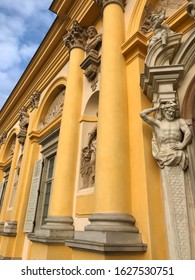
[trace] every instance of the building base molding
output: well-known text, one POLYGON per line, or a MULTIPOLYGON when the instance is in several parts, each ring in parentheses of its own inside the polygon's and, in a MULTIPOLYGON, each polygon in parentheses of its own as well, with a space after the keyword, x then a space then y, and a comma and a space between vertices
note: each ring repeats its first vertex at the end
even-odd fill
POLYGON ((38 242, 50 244, 64 244, 65 240, 73 238, 74 234, 74 230, 73 221, 72 217, 48 217, 46 220, 46 224, 42 225, 43 226, 39 229, 35 230, 35 232, 33 233, 29 233, 28 236, 29 239, 34 242, 38 242))
POLYGON ((0 235, 2 235, 4 227, 4 222, 0 222, 0 235))
POLYGON ((0 260, 22 260, 22 258, 15 258, 2 256, 0 254, 0 260))
POLYGON ((90 250, 102 252, 145 252, 147 249, 147 244, 142 243, 141 236, 138 229, 134 226, 135 220, 132 216, 127 214, 111 213, 96 213, 89 218, 90 224, 86 226, 84 232, 75 232, 74 239, 72 240, 66 240, 65 245, 73 248, 90 250))

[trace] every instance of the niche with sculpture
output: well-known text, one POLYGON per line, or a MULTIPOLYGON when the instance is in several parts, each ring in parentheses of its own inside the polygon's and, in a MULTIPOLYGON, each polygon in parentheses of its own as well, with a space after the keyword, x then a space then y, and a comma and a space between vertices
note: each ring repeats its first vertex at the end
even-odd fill
POLYGON ((92 95, 87 104, 81 124, 82 128, 82 136, 81 145, 80 158, 79 181, 79 190, 93 188, 95 185, 95 176, 96 156, 96 152, 97 130, 97 120, 98 114, 97 116, 99 94, 96 91, 96 93, 92 95))

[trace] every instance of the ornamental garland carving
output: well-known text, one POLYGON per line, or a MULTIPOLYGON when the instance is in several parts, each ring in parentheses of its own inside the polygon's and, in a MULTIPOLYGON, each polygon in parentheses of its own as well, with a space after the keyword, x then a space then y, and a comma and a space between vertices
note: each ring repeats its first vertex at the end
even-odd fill
POLYGON ((85 49, 86 42, 88 37, 87 34, 86 29, 82 27, 79 25, 77 20, 74 20, 73 22, 73 26, 67 33, 63 38, 65 45, 69 50, 70 52, 72 48, 80 48, 85 49))
POLYGON ((96 154, 96 148, 97 130, 97 126, 89 133, 88 144, 88 145, 82 149, 81 156, 80 174, 82 179, 82 185, 80 188, 80 189, 84 189, 92 187, 94 187, 95 181, 95 174, 96 154))

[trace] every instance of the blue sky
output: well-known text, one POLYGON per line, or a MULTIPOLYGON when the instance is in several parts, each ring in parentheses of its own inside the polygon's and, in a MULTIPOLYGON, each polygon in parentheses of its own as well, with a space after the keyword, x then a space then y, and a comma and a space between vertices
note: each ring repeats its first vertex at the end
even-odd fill
POLYGON ((55 19, 55 14, 48 10, 53 0, 0 0, 0 109, 13 89, 41 42, 55 19))

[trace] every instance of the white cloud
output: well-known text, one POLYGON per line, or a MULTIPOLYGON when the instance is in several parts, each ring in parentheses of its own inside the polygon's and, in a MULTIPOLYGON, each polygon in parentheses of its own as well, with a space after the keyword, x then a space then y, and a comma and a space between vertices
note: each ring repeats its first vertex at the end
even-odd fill
POLYGON ((0 0, 0 109, 4 103, 6 98, 11 92, 25 68, 37 49, 52 23, 54 19, 55 15, 51 13, 48 9, 52 2, 52 0, 15 0, 13 4, 13 0, 0 0))
POLYGON ((38 48, 38 44, 32 44, 29 43, 22 45, 21 49, 19 51, 20 54, 23 59, 32 58, 32 57, 37 49, 38 48))

